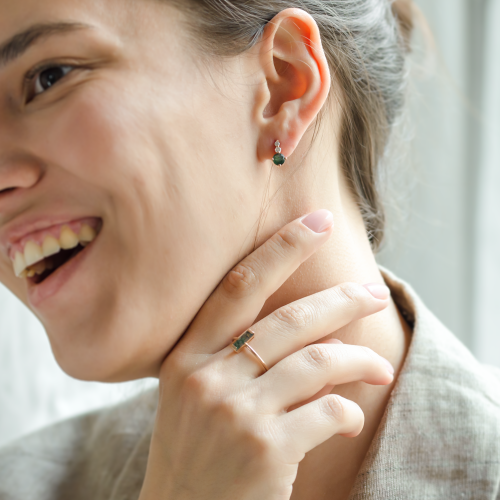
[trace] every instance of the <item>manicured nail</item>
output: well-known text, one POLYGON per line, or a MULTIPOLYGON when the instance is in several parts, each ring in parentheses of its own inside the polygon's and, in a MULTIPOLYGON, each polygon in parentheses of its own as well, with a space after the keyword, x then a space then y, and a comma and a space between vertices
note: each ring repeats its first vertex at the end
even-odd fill
POLYGON ((386 366, 386 367, 388 371, 391 375, 394 375, 395 370, 391 363, 385 358, 381 356, 380 356, 386 366))
POLYGON ((377 299, 382 300, 386 300, 390 295, 390 289, 385 285, 380 284, 376 283, 370 283, 372 284, 367 284, 363 285, 371 294, 371 295, 377 299))
POLYGON ((317 233, 321 233, 332 227, 333 223, 333 214, 329 211, 325 209, 321 209, 306 216, 302 221, 304 225, 313 231, 317 233))

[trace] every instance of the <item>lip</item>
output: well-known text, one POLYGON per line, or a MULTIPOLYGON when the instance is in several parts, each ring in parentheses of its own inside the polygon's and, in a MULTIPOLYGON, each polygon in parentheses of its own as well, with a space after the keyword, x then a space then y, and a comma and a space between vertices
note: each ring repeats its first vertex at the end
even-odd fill
POLYGON ((90 218, 101 218, 96 216, 91 216, 85 215, 81 216, 77 215, 73 216, 66 215, 46 215, 42 216, 38 215, 33 218, 25 218, 23 221, 16 224, 8 225, 4 228, 0 230, 0 249, 8 258, 10 248, 16 243, 32 233, 46 229, 55 226, 90 218))
POLYGON ((81 268, 88 259, 91 254, 94 247, 99 238, 99 235, 95 240, 88 245, 74 257, 59 268, 38 285, 27 279, 27 297, 31 307, 39 309, 42 303, 55 296, 71 279, 81 268))

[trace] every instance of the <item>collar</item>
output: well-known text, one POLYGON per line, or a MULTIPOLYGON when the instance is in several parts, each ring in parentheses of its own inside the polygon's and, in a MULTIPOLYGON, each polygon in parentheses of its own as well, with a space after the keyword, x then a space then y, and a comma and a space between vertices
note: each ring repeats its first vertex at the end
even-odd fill
POLYGON ((480 364, 467 349, 424 305, 413 289, 388 271, 382 268, 383 277, 398 308, 413 329, 412 340, 404 363, 377 432, 358 475, 349 500, 377 500, 400 499, 410 500, 435 499, 497 499, 500 477, 500 373, 493 372, 480 364))

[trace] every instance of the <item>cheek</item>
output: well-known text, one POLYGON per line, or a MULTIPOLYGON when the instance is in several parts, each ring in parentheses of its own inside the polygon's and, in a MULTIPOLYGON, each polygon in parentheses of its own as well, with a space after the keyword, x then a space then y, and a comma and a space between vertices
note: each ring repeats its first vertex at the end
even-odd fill
POLYGON ((47 157, 61 169, 80 181, 89 189, 95 189, 106 201, 106 210, 118 219, 124 214, 132 218, 129 222, 143 225, 143 218, 151 219, 151 215, 160 212, 185 209, 194 203, 194 211, 199 198, 190 198, 194 184, 201 181, 189 169, 189 156, 192 144, 186 143, 186 132, 181 120, 182 113, 169 103, 163 103, 163 112, 159 110, 151 91, 141 80, 130 79, 128 87, 119 81, 109 80, 90 82, 54 112, 54 120, 45 124, 47 132, 43 147, 47 157))
POLYGON ((94 88, 80 93, 60 109, 55 120, 47 127, 48 132, 45 138, 47 155, 54 160, 56 164, 81 179, 96 185, 113 186, 118 176, 134 177, 134 170, 131 166, 136 164, 130 155, 141 156, 146 148, 138 124, 140 118, 136 109, 122 106, 125 100, 94 85, 94 88))
MULTIPOLYGON (((220 99, 224 106, 217 106, 207 96, 200 101, 166 100, 157 104, 152 91, 145 92, 141 80, 131 81, 127 88, 117 81, 105 81, 87 83, 58 105, 37 124, 37 145, 56 178, 60 170, 70 174, 65 181, 77 195, 67 203, 78 203, 90 207, 90 193, 98 193, 95 215, 110 215, 110 223, 102 244, 102 259, 96 264, 100 268, 89 276, 87 296, 92 298, 84 317, 74 317, 70 326, 65 318, 53 320, 50 330, 54 349, 59 355, 61 364, 69 366, 78 356, 80 346, 92 344, 89 360, 99 351, 99 366, 108 366, 118 343, 127 354, 145 351, 164 352, 168 342, 174 342, 185 329, 214 287, 228 270, 257 217, 260 204, 259 188, 243 178, 243 159, 252 157, 252 152, 244 150, 246 130, 231 125, 229 118, 235 107, 220 99), (92 311, 95 324, 90 325, 88 311, 92 311), (76 342, 76 331, 82 332, 81 343, 76 342), (234 206, 252 209, 234 211, 234 206), (152 324, 144 324, 144 318, 151 318, 152 324), (88 331, 92 332, 92 343, 88 342, 88 331), (193 110, 202 110, 203 116, 198 116, 193 110), (165 324, 169 325, 170 331, 165 333, 165 324), (122 332, 133 332, 129 337, 122 332)), ((195 95, 204 96, 200 89, 195 95)))

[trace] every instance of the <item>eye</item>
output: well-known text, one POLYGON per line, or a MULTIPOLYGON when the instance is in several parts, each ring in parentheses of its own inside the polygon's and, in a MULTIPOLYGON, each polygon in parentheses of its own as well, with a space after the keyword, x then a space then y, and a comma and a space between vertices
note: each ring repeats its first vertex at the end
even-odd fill
POLYGON ((40 72, 35 78, 33 95, 38 95, 44 92, 52 87, 75 68, 71 66, 54 66, 45 69, 40 72))

